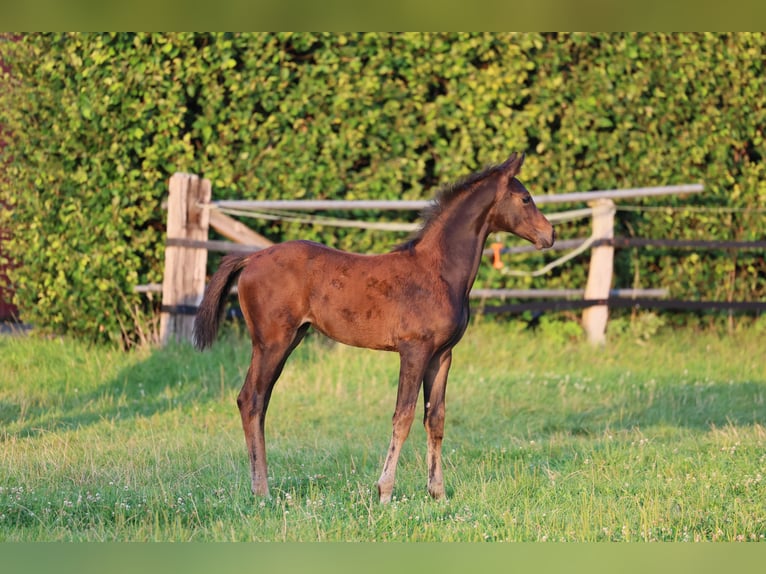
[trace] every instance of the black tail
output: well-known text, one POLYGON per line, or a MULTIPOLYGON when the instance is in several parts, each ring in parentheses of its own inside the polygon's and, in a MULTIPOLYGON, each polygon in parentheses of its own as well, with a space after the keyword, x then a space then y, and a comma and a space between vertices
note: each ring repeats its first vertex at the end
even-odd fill
POLYGON ((212 277, 196 314, 193 331, 193 344, 200 351, 212 345, 216 338, 221 320, 225 311, 226 299, 234 282, 246 264, 249 256, 236 254, 224 257, 220 266, 212 277))

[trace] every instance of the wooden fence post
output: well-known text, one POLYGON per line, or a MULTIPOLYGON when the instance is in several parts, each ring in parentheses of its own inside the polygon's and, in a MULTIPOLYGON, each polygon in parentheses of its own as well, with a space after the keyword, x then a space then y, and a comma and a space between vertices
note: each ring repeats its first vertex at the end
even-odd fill
MULTIPOLYGON (((172 340, 191 340, 194 317, 194 310, 200 303, 204 293, 207 257, 207 248, 192 247, 167 244, 165 254, 165 264, 162 293, 162 310, 160 322, 160 337, 162 346, 172 340)), ((176 173, 170 178, 167 223, 167 239, 204 241, 208 240, 209 210, 200 206, 211 201, 211 182, 192 174, 176 173)))
MULTIPOLYGON (((614 248, 610 245, 600 245, 592 248, 589 270, 584 296, 584 300, 607 300, 610 293, 613 271, 613 260, 614 248)), ((613 201, 609 199, 600 199, 588 204, 593 208, 593 228, 592 235, 594 239, 612 239, 614 235, 614 222, 615 206, 613 201)), ((597 305, 586 308, 583 312, 582 324, 590 343, 596 345, 604 344, 606 340, 606 329, 608 317, 608 305, 597 305)))

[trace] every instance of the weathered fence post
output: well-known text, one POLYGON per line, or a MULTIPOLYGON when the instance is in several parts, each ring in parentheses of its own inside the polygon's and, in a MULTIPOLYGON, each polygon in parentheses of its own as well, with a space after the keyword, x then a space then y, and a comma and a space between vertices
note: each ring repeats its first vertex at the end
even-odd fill
MULTIPOLYGON (((607 300, 610 293, 613 271, 613 261, 614 247, 610 245, 600 245, 592 248, 589 270, 584 296, 584 300, 607 300)), ((593 208, 593 227, 592 236, 595 240, 604 239, 612 239, 614 235, 614 222, 615 206, 613 201, 609 199, 600 199, 588 204, 593 208)), ((596 345, 604 344, 608 317, 608 305, 597 305, 586 308, 583 312, 582 324, 590 343, 596 345)))
POLYGON ((200 206, 211 201, 211 182, 192 174, 176 173, 170 178, 167 223, 167 242, 165 254, 165 265, 162 289, 162 310, 160 322, 160 337, 162 346, 172 340, 191 340, 194 317, 194 308, 199 305, 204 294, 207 257, 207 249, 196 246, 182 245, 183 240, 204 241, 208 240, 209 210, 200 206))

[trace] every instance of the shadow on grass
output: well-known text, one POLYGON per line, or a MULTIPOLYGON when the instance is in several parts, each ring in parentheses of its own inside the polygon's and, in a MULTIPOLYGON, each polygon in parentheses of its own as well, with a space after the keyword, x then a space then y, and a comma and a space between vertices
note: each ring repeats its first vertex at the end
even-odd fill
POLYGON ((617 397, 610 403, 561 412, 559 417, 549 416, 542 429, 543 434, 563 432, 575 435, 588 435, 599 434, 607 430, 627 430, 652 427, 673 427, 704 431, 714 427, 758 425, 766 426, 766 382, 745 381, 741 382, 711 383, 700 385, 681 383, 670 383, 650 391, 643 391, 623 402, 617 397))
MULTIPOLYGON (((0 400, 0 423, 4 428, 0 438, 36 436, 41 433, 80 428, 106 421, 117 422, 149 417, 176 409, 190 409, 203 404, 207 407, 224 409, 238 419, 235 399, 248 367, 250 347, 243 334, 229 331, 210 351, 201 354, 185 344, 154 350, 143 360, 135 363, 86 392, 55 396, 53 392, 45 398, 26 404, 0 400)), ((612 385, 600 396, 593 395, 562 405, 557 390, 551 389, 547 394, 524 397, 525 406, 511 403, 502 413, 497 405, 482 409, 491 420, 485 421, 482 414, 466 409, 461 413, 447 408, 447 433, 460 426, 477 431, 499 425, 516 435, 567 433, 573 435, 594 435, 609 430, 670 426, 702 430, 730 425, 766 425, 766 380, 723 381, 707 380, 701 383, 689 383, 669 372, 657 384, 631 388, 612 385)), ((320 362, 331 344, 319 334, 311 332, 304 343, 297 348, 289 360, 291 364, 320 362)), ((387 419, 390 412, 374 415, 387 419)), ((459 383, 453 386, 453 393, 458 392, 459 383)), ((395 392, 389 404, 393 408, 395 392)), ((421 424, 419 414, 414 425, 421 424)))
MULTIPOLYGON (((203 405, 214 408, 222 407, 231 410, 232 416, 238 417, 235 401, 249 364, 250 345, 243 337, 228 333, 209 351, 202 353, 196 351, 188 344, 174 344, 164 348, 152 350, 145 358, 120 371, 117 375, 97 384, 87 391, 50 392, 42 397, 18 400, 0 400, 0 424, 3 428, 0 441, 15 437, 23 438, 56 431, 79 429, 105 421, 118 422, 149 417, 176 409, 186 410, 203 405)), ((317 344, 309 347, 304 344, 296 350, 290 358, 291 362, 312 360, 310 355, 316 352, 317 344)), ((72 378, 71 372, 65 376, 72 378)))

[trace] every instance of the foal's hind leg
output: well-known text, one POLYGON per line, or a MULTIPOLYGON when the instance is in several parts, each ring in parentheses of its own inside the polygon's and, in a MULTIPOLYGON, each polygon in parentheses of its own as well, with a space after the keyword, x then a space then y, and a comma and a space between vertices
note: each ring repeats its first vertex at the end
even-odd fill
POLYGON ((382 473, 377 484, 380 503, 387 503, 391 500, 397 465, 402 446, 409 433, 414 417, 418 394, 429 354, 420 349, 405 351, 400 351, 401 361, 396 407, 393 417, 393 433, 382 473))
POLYGON ((281 373, 287 358, 294 348, 299 344, 306 332, 308 325, 303 325, 291 339, 263 344, 254 341, 251 363, 243 386, 237 399, 250 460, 252 492, 257 496, 269 496, 266 452, 265 447, 265 418, 273 387, 281 373))
POLYGON ((427 436, 428 493, 435 499, 442 499, 445 495, 441 457, 442 442, 444 430, 446 381, 451 363, 452 353, 450 349, 436 356, 430 362, 424 378, 424 424, 427 436))

